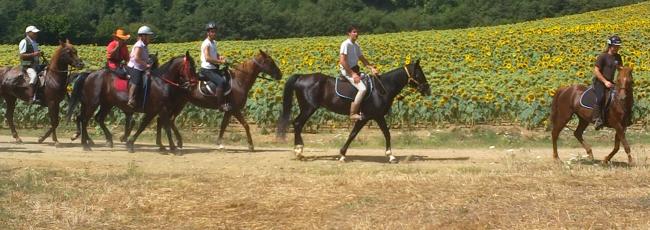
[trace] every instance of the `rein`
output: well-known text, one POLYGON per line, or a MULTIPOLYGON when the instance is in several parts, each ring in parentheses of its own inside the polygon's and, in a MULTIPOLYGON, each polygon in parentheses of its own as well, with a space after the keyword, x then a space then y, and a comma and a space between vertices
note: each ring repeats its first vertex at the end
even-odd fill
POLYGON ((420 82, 419 82, 413 78, 408 69, 407 66, 404 66, 404 70, 406 71, 407 75, 408 82, 413 82, 417 84, 418 86, 421 85, 420 82))

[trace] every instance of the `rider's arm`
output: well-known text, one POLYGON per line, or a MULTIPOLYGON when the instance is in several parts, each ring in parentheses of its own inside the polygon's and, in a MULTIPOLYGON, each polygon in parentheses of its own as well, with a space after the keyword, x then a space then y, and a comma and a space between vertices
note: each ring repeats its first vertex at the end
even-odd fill
POLYGON ((24 40, 19 44, 20 54, 20 58, 23 60, 28 60, 40 54, 40 52, 36 51, 29 53, 26 52, 27 48, 27 45, 25 40, 24 40))
POLYGON ((210 56, 209 47, 207 46, 202 46, 202 52, 207 62, 217 65, 222 64, 225 62, 224 59, 221 59, 217 57, 214 57, 210 56))
POLYGON ((348 64, 347 61, 347 55, 345 54, 340 54, 339 63, 342 66, 346 72, 348 76, 353 76, 354 72, 348 64))
POLYGON ((376 75, 378 74, 378 72, 375 68, 374 65, 370 64, 370 62, 366 59, 364 55, 361 55, 359 58, 359 59, 365 66, 370 68, 372 73, 376 75))
POLYGON ((597 78, 597 79, 603 83, 607 82, 608 81, 603 75, 600 70, 599 66, 596 65, 593 72, 594 74, 597 78))

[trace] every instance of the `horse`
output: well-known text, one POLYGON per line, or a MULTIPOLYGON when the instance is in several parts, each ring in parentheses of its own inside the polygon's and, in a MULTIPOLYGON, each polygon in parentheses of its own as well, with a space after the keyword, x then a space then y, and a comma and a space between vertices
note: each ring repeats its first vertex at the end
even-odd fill
MULTIPOLYGON (((264 73, 270 75, 273 80, 281 80, 282 73, 271 56, 259 49, 259 53, 251 59, 240 64, 231 69, 231 92, 227 96, 231 107, 230 111, 224 112, 217 141, 218 149, 224 149, 222 142, 224 133, 230 121, 231 116, 234 116, 244 128, 246 132, 249 150, 254 152, 254 147, 248 124, 243 116, 242 111, 245 107, 248 97, 248 93, 252 88, 260 73, 264 73)), ((182 138, 175 124, 175 119, 188 102, 203 108, 218 109, 220 105, 217 104, 217 100, 212 96, 206 96, 201 93, 198 84, 192 84, 195 85, 178 97, 172 97, 172 114, 170 124, 173 131, 178 142, 178 146, 182 149, 182 138)), ((161 151, 165 149, 161 142, 161 125, 159 117, 156 142, 161 151)), ((192 82, 196 83, 196 78, 192 82)), ((263 78, 267 80, 271 79, 263 78)))
MULTIPOLYGON (((84 150, 91 150, 88 142, 87 125, 91 117, 99 105, 100 109, 96 116, 96 120, 104 132, 106 137, 107 144, 112 146, 112 135, 106 127, 103 120, 110 111, 112 107, 117 107, 127 114, 137 112, 145 114, 136 133, 126 141, 126 145, 128 152, 134 153, 134 142, 141 133, 156 115, 159 115, 163 121, 168 121, 171 114, 170 107, 168 106, 171 96, 178 94, 179 88, 168 83, 171 81, 176 81, 180 78, 188 79, 195 78, 195 63, 187 51, 184 56, 176 57, 167 62, 157 69, 152 70, 149 79, 148 93, 140 96, 140 104, 134 108, 127 106, 128 98, 127 92, 115 90, 112 85, 113 80, 111 75, 107 75, 105 71, 98 71, 76 81, 74 87, 80 87, 80 90, 74 91, 70 98, 81 102, 81 110, 78 119, 81 123, 81 140, 84 150)), ((168 123, 164 122, 163 124, 170 142, 170 150, 174 151, 178 149, 171 140, 171 131, 168 123)), ((129 136, 130 130, 125 130, 125 137, 129 136)), ((76 104, 71 104, 69 109, 73 110, 76 104)), ((130 125, 127 120, 127 129, 130 125)), ((73 114, 69 110, 68 114, 73 114)))
MULTIPOLYGON (((38 139, 38 143, 42 143, 47 137, 51 135, 55 146, 59 145, 56 133, 56 129, 59 124, 59 117, 60 103, 65 97, 68 80, 69 66, 77 68, 83 68, 84 64, 78 55, 75 47, 67 39, 65 43, 61 41, 44 73, 42 101, 44 105, 48 108, 48 113, 50 120, 50 126, 43 136, 38 139)), ((22 71, 22 67, 18 67, 8 67, 0 69, 0 93, 7 105, 5 116, 10 127, 13 137, 17 143, 22 143, 22 139, 19 136, 14 125, 13 116, 17 99, 25 101, 30 101, 35 92, 30 88, 26 74, 22 71)))
MULTIPOLYGON (((335 91, 336 79, 321 73, 312 73, 310 74, 296 74, 287 79, 283 93, 283 108, 279 119, 276 136, 280 139, 285 139, 290 116, 294 92, 295 92, 300 110, 299 114, 293 122, 294 130, 294 152, 297 158, 301 160, 304 144, 301 135, 302 129, 309 118, 318 108, 323 107, 338 114, 349 115, 351 100, 340 97, 335 91)), ((340 161, 344 162, 346 158, 346 152, 351 142, 362 128, 370 120, 375 120, 385 137, 386 147, 385 155, 389 157, 389 163, 397 163, 397 159, 392 153, 390 139, 390 133, 385 118, 395 98, 406 85, 416 88, 418 92, 425 96, 431 94, 430 88, 420 64, 419 59, 417 61, 395 69, 377 77, 371 77, 379 89, 369 92, 369 98, 365 99, 361 108, 364 117, 356 122, 346 142, 340 150, 340 161)))
MULTIPOLYGON (((98 90, 119 91, 114 87, 112 87, 114 81, 117 81, 126 76, 118 76, 112 71, 106 68, 105 68, 91 72, 84 72, 78 73, 71 78, 74 79, 81 79, 85 84, 87 76, 91 74, 101 76, 96 78, 94 82, 96 85, 90 85, 83 87, 73 87, 72 95, 82 95, 84 89, 90 92, 93 90, 98 90)), ((120 142, 125 142, 135 123, 133 119, 133 111, 128 110, 124 111, 125 116, 125 122, 124 135, 120 137, 120 142)), ((79 97, 69 97, 69 105, 71 105, 68 109, 66 117, 68 122, 69 122, 76 106, 81 98, 79 97)), ((72 142, 81 136, 82 130, 82 119, 78 113, 76 124, 76 131, 71 138, 72 142)), ((100 125, 105 136, 106 142, 105 146, 112 148, 113 146, 112 135, 105 126, 100 125)), ((151 70, 155 70, 159 67, 158 54, 150 54, 150 57, 152 65, 151 70)), ((103 124, 107 114, 107 111, 99 111, 94 118, 97 121, 101 121, 98 123, 103 124)), ((89 136, 84 137, 90 145, 95 144, 89 136)), ((122 80, 128 82, 127 78, 122 80)))
MULTIPOLYGON (((578 140, 586 151, 590 159, 594 159, 591 147, 585 141, 582 135, 592 119, 592 110, 581 106, 581 96, 588 88, 582 85, 572 85, 567 87, 562 87, 557 90, 552 102, 550 119, 552 128, 553 159, 559 160, 557 148, 557 141, 561 131, 574 114, 578 115, 579 123, 574 133, 575 138, 578 140)), ((607 126, 616 130, 614 148, 610 154, 604 158, 602 164, 608 164, 613 156, 618 152, 621 141, 628 156, 628 163, 633 165, 633 160, 630 152, 630 148, 625 136, 625 132, 627 127, 632 124, 631 120, 633 103, 633 88, 632 68, 626 67, 622 67, 618 73, 616 87, 613 89, 616 93, 612 99, 608 110, 604 118, 607 126)))

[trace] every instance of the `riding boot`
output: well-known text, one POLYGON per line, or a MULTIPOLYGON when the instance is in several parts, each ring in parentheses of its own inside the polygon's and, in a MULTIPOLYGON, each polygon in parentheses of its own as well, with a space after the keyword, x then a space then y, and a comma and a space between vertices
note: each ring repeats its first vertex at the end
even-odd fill
POLYGON ((602 128, 604 124, 601 118, 601 111, 600 106, 599 104, 595 104, 593 107, 592 112, 592 120, 594 123, 595 129, 598 130, 602 128))
POLYGON ((33 95, 31 102, 33 104, 42 104, 42 103, 38 96, 38 86, 34 83, 30 84, 30 85, 32 89, 33 95))
POLYGON ((353 120, 360 120, 363 118, 361 114, 359 112, 361 104, 361 103, 352 102, 351 104, 350 111, 350 119, 353 120))
POLYGON ((136 98, 135 94, 137 87, 135 84, 131 84, 129 85, 128 98, 129 96, 128 100, 127 105, 132 108, 135 108, 136 106, 136 98))
POLYGON ((231 110, 229 103, 225 102, 225 96, 222 88, 220 87, 218 87, 215 91, 215 95, 217 98, 217 103, 219 106, 219 110, 224 111, 222 112, 227 112, 231 110))

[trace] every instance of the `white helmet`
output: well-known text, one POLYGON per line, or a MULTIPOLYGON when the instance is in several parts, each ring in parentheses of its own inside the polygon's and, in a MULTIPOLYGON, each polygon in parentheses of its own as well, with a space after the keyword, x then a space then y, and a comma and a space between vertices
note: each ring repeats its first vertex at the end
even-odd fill
POLYGON ((148 35, 152 35, 154 34, 150 27, 146 26, 141 26, 138 30, 138 35, 142 35, 143 34, 148 35))

